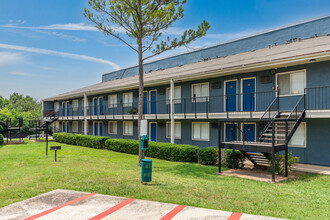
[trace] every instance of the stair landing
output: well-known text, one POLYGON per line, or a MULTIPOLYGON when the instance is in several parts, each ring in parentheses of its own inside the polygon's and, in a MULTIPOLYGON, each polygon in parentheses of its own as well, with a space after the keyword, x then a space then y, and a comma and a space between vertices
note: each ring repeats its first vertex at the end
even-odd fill
MULTIPOLYGON (((268 153, 272 153, 272 143, 260 142, 234 141, 230 141, 232 142, 221 142, 221 148, 233 149, 245 151, 260 152, 268 153)), ((275 144, 274 148, 275 152, 282 151, 280 150, 285 150, 285 144, 275 144)))

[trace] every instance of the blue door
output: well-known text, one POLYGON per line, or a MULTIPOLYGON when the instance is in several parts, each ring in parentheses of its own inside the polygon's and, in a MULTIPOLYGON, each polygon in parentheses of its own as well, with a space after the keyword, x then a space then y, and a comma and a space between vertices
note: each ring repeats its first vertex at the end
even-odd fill
POLYGON ((143 101, 143 114, 148 114, 148 92, 144 92, 143 101))
POLYGON ((157 123, 150 123, 150 141, 156 141, 157 139, 157 123))
POLYGON ((244 124, 243 129, 244 135, 245 133, 244 140, 246 141, 250 141, 254 142, 255 140, 255 124, 244 124))
POLYGON ((94 125, 94 136, 97 136, 98 134, 98 123, 95 122, 94 125))
POLYGON ((94 115, 97 115, 98 111, 98 99, 96 98, 94 98, 94 104, 93 102, 94 106, 94 115))
POLYGON ((66 130, 66 125, 64 121, 62 124, 62 131, 65 132, 66 130))
POLYGON ((232 112, 236 111, 236 107, 237 99, 236 95, 237 87, 237 82, 235 81, 228 81, 230 82, 226 82, 226 111, 231 112, 232 112))
POLYGON ((150 106, 151 104, 150 109, 150 113, 152 114, 156 114, 156 102, 157 100, 156 95, 157 95, 156 91, 151 91, 150 94, 150 106))
POLYGON ((243 85, 243 90, 242 88, 243 94, 243 104, 242 102, 243 107, 243 111, 254 111, 255 109, 255 79, 245 79, 247 80, 243 80, 242 87, 243 85))
POLYGON ((103 98, 101 98, 103 97, 99 98, 99 114, 102 115, 103 115, 103 98))
POLYGON ((65 111, 66 107, 66 103, 64 101, 62 104, 62 116, 65 116, 66 110, 65 111))
POLYGON ((66 132, 69 133, 69 122, 67 122, 66 125, 67 125, 66 132))
POLYGON ((103 122, 100 122, 99 125, 99 136, 103 136, 103 122))
POLYGON ((67 116, 70 116, 69 112, 70 112, 69 102, 66 103, 67 116))
POLYGON ((232 124, 225 124, 226 133, 225 138, 226 136, 226 141, 230 142, 234 140, 233 139, 237 140, 237 130, 236 125, 234 130, 234 125, 232 124))

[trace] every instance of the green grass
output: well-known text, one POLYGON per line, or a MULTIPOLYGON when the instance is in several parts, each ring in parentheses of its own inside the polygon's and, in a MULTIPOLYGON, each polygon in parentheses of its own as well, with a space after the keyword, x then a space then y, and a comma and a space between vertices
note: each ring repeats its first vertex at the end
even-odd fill
MULTIPOLYGON (((188 163, 171 162, 153 159, 153 180, 151 185, 141 185, 140 180, 140 169, 137 165, 137 156, 76 146, 61 144, 62 150, 58 152, 59 162, 54 163, 54 152, 50 152, 48 159, 45 158, 45 143, 29 143, 25 145, 9 145, 0 147, 0 207, 16 202, 56 189, 67 189, 156 201, 181 204, 206 208, 293 219, 328 219, 330 215, 329 209, 330 199, 330 177, 321 175, 303 175, 297 180, 273 184, 251 180, 215 175, 217 167, 188 163)), ((52 142, 51 146, 59 144, 52 142)))

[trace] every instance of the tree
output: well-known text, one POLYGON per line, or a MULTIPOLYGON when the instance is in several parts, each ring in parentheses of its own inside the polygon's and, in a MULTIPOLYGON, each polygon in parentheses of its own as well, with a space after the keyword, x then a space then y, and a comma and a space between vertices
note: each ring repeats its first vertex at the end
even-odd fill
MULTIPOLYGON (((95 24, 96 28, 102 32, 107 36, 111 36, 121 41, 138 54, 139 80, 139 95, 138 118, 138 137, 140 141, 140 126, 143 110, 143 92, 144 88, 143 73, 143 65, 144 61, 162 53, 178 47, 187 45, 194 40, 205 35, 210 26, 208 22, 204 21, 199 25, 197 30, 190 29, 185 31, 180 38, 175 38, 171 39, 170 37, 164 38, 163 33, 174 23, 184 17, 184 11, 183 6, 187 0, 89 0, 89 5, 91 9, 85 8, 84 15, 88 20, 95 24), (148 54, 144 56, 147 52, 148 54)), ((141 165, 141 160, 144 156, 141 150, 139 152, 139 160, 138 165, 141 165)))

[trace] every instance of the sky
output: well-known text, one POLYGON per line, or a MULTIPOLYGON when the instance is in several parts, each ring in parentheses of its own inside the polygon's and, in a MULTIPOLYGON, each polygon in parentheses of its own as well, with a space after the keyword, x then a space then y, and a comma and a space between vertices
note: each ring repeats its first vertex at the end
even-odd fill
MULTIPOLYGON (((137 64, 137 53, 129 48, 117 39, 107 37, 92 26, 83 15, 84 8, 88 7, 88 0, 0 0, 0 95, 7 98, 14 92, 29 95, 39 100, 45 98, 100 82, 102 74, 137 64)), ((156 57, 156 59, 209 46, 218 43, 239 38, 273 28, 323 16, 330 14, 330 0, 188 0, 185 6, 185 17, 166 31, 166 35, 172 37, 180 37, 184 30, 191 28, 195 28, 204 20, 208 21, 211 27, 206 36, 193 42, 187 47, 179 48, 156 57)))

